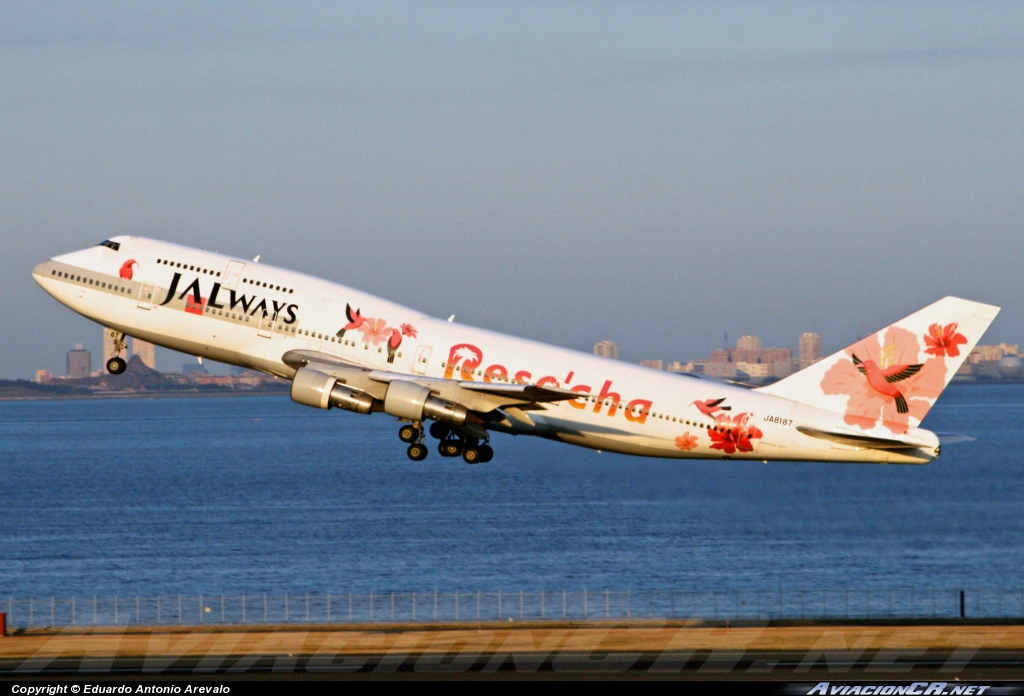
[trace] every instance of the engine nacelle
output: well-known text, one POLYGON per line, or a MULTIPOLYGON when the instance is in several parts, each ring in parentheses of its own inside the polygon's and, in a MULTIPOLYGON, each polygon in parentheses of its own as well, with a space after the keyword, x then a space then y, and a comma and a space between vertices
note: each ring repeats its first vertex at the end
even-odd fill
POLYGON ((337 384, 337 379, 329 375, 307 368, 300 368, 293 378, 291 389, 291 398, 298 403, 316 408, 325 409, 336 407, 365 414, 370 413, 374 399, 368 394, 337 384))
POLYGON ((457 403, 449 402, 433 395, 429 389, 413 382, 394 379, 389 385, 384 400, 384 411, 393 416, 413 421, 421 421, 429 419, 458 424, 465 423, 469 410, 457 403))

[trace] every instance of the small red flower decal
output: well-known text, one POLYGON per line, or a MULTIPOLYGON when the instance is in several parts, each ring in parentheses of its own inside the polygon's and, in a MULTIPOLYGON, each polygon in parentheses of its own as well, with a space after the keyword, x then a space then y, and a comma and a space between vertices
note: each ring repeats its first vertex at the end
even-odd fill
POLYGON ((698 442, 696 437, 688 432, 675 438, 675 443, 676 447, 683 451, 689 451, 695 449, 697 446, 698 442))
POLYGON ((403 323, 400 327, 403 336, 407 336, 413 338, 417 338, 417 330, 411 325, 407 323, 403 323))
POLYGON ((715 426, 707 432, 712 441, 711 448, 721 450, 727 454, 733 454, 738 450, 742 452, 752 452, 754 448, 752 440, 763 437, 762 431, 755 426, 748 424, 752 414, 740 413, 733 417, 724 414, 716 418, 715 426))
POLYGON ((926 345, 925 353, 937 356, 959 357, 960 353, 959 346, 967 343, 967 338, 957 332, 958 324, 952 323, 942 327, 938 324, 932 324, 929 328, 929 334, 923 337, 926 345))

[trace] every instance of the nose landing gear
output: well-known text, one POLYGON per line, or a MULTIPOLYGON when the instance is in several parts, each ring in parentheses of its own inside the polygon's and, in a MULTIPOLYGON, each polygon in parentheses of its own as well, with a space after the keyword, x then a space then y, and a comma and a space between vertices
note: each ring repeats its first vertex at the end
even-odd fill
POLYGON ((105 366, 109 373, 115 375, 121 374, 126 371, 127 363, 123 358, 119 357, 121 352, 126 350, 125 334, 112 330, 109 335, 114 339, 113 345, 114 347, 114 356, 107 360, 105 366))

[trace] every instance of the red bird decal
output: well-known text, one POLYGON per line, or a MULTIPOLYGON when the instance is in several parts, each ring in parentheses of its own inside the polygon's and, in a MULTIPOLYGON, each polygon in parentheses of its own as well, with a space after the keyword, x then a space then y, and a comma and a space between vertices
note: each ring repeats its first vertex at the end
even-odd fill
POLYGON ((731 410, 731 406, 720 406, 725 401, 725 397, 714 400, 698 401, 692 402, 704 416, 714 417, 713 414, 719 411, 727 411, 731 410))
POLYGON ((395 358, 396 351, 402 342, 402 333, 397 329, 393 329, 387 343, 388 357, 388 363, 393 363, 395 358))
POLYGON ((346 331, 350 329, 355 329, 361 327, 366 322, 366 318, 362 316, 359 309, 353 311, 350 304, 346 303, 346 316, 350 322, 337 332, 337 337, 343 337, 346 331))
POLYGON ((131 280, 133 277, 133 265, 137 265, 137 260, 131 259, 123 263, 119 270, 119 275, 121 279, 131 280))
POLYGON ((880 394, 895 400, 898 414, 906 414, 909 410, 905 397, 894 385, 894 383, 904 380, 918 373, 923 365, 919 364, 910 365, 906 364, 891 366, 882 370, 873 360, 861 361, 855 354, 851 354, 853 363, 861 373, 865 375, 869 386, 880 394))

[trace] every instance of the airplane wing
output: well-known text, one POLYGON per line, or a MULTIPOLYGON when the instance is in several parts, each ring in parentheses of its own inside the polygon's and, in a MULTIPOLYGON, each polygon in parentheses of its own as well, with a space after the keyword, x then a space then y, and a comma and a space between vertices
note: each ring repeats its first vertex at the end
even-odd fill
POLYGON ((348 363, 334 356, 316 351, 296 350, 284 353, 283 362, 296 369, 305 367, 329 374, 348 386, 365 392, 378 399, 383 399, 388 384, 396 381, 411 382, 428 388, 443 398, 460 404, 471 410, 486 413, 504 407, 525 407, 560 401, 583 398, 585 395, 562 388, 524 384, 508 384, 466 381, 428 377, 412 374, 368 369, 348 363))

